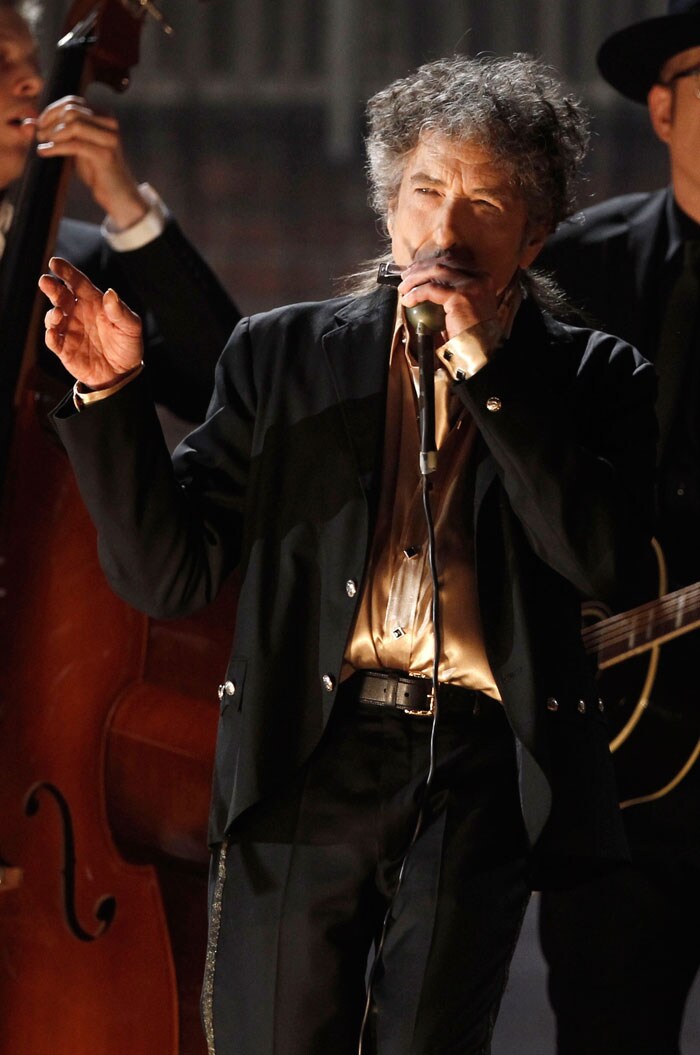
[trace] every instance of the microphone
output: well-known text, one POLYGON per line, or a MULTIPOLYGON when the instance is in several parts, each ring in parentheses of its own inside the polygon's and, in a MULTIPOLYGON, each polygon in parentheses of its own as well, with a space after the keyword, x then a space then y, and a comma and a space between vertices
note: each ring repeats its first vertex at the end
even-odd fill
POLYGON ((419 368, 419 393, 418 398, 420 441, 419 464, 421 475, 425 476, 435 471, 437 467, 437 453, 435 435, 434 360, 434 334, 443 330, 445 322, 445 313, 441 305, 426 301, 405 309, 406 319, 414 332, 416 356, 419 368))
MULTIPOLYGON (((443 306, 426 301, 412 307, 404 309, 408 323, 413 333, 414 339, 413 343, 419 368, 419 391, 418 395, 420 442, 419 462, 421 475, 425 476, 435 471, 437 464, 437 455, 435 435, 434 362, 433 336, 444 328, 445 316, 443 306)), ((397 286, 401 280, 401 267, 393 262, 384 262, 378 267, 377 283, 397 286)))

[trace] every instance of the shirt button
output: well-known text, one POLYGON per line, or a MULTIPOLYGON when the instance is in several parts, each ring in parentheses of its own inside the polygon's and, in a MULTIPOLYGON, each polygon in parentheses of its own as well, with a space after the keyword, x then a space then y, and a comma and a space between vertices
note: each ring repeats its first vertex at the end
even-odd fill
POLYGON ((498 412, 502 407, 502 402, 500 398, 495 396, 487 398, 485 406, 487 410, 491 412, 498 412))
POLYGON ((223 699, 224 695, 231 696, 235 695, 236 688, 235 683, 230 680, 218 686, 218 697, 221 702, 223 699))
POLYGON ((348 597, 353 598, 357 593, 357 582, 353 579, 348 579, 345 584, 345 589, 348 597))
POLYGON ((322 683, 326 691, 330 693, 334 690, 336 682, 334 676, 327 673, 322 676, 322 683))

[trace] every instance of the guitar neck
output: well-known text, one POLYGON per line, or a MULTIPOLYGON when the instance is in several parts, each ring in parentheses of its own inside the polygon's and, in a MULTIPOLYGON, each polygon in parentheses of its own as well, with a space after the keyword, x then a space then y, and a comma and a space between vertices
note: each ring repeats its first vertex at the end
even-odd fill
POLYGON ((623 613, 608 618, 583 629, 582 636, 586 652, 596 657, 599 669, 604 669, 647 651, 656 646, 700 627, 700 583, 694 583, 623 613))

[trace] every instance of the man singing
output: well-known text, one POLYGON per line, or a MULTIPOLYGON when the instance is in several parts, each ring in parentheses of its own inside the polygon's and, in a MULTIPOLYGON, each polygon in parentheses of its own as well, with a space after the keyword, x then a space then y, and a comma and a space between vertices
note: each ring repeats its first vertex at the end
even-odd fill
POLYGON ((111 289, 103 295, 66 261, 55 260, 40 285, 55 306, 47 313, 47 343, 77 380, 55 419, 100 534, 101 559, 115 589, 137 607, 174 618, 207 603, 236 566, 242 576, 236 635, 222 685, 210 833, 214 852, 210 936, 202 1006, 210 1051, 225 1055, 441 1055, 486 1053, 531 884, 560 884, 610 867, 625 857, 604 718, 580 638, 580 597, 624 598, 646 557, 650 533, 655 437, 653 370, 628 344, 602 333, 567 327, 541 308, 538 285, 528 272, 546 236, 572 208, 572 182, 586 143, 585 120, 540 64, 526 57, 471 59, 458 56, 425 65, 370 100, 368 149, 374 204, 385 220, 401 285, 266 313, 240 323, 221 357, 208 418, 169 458, 160 438, 141 357, 140 322, 111 289), (409 309, 426 301, 445 310, 433 347, 437 467, 430 475, 419 469, 415 349, 409 309))

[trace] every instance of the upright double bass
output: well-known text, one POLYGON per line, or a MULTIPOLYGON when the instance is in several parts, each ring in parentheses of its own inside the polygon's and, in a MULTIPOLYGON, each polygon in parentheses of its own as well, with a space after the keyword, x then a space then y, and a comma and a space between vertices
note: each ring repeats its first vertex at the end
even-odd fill
MULTIPOLYGON (((197 618, 170 624, 147 619, 113 596, 99 569, 94 532, 80 499, 66 458, 46 421, 61 392, 36 364, 37 326, 36 281, 52 245, 66 172, 64 161, 29 159, 0 275, 0 452, 3 472, 0 518, 0 1055, 203 1055, 207 1048, 198 1021, 198 998, 206 934, 206 823, 217 711, 215 685, 231 635, 231 596, 197 618)), ((90 80, 101 80, 123 89, 138 55, 138 39, 146 5, 136 0, 82 0, 71 6, 44 104, 66 94, 81 93, 90 80)))

